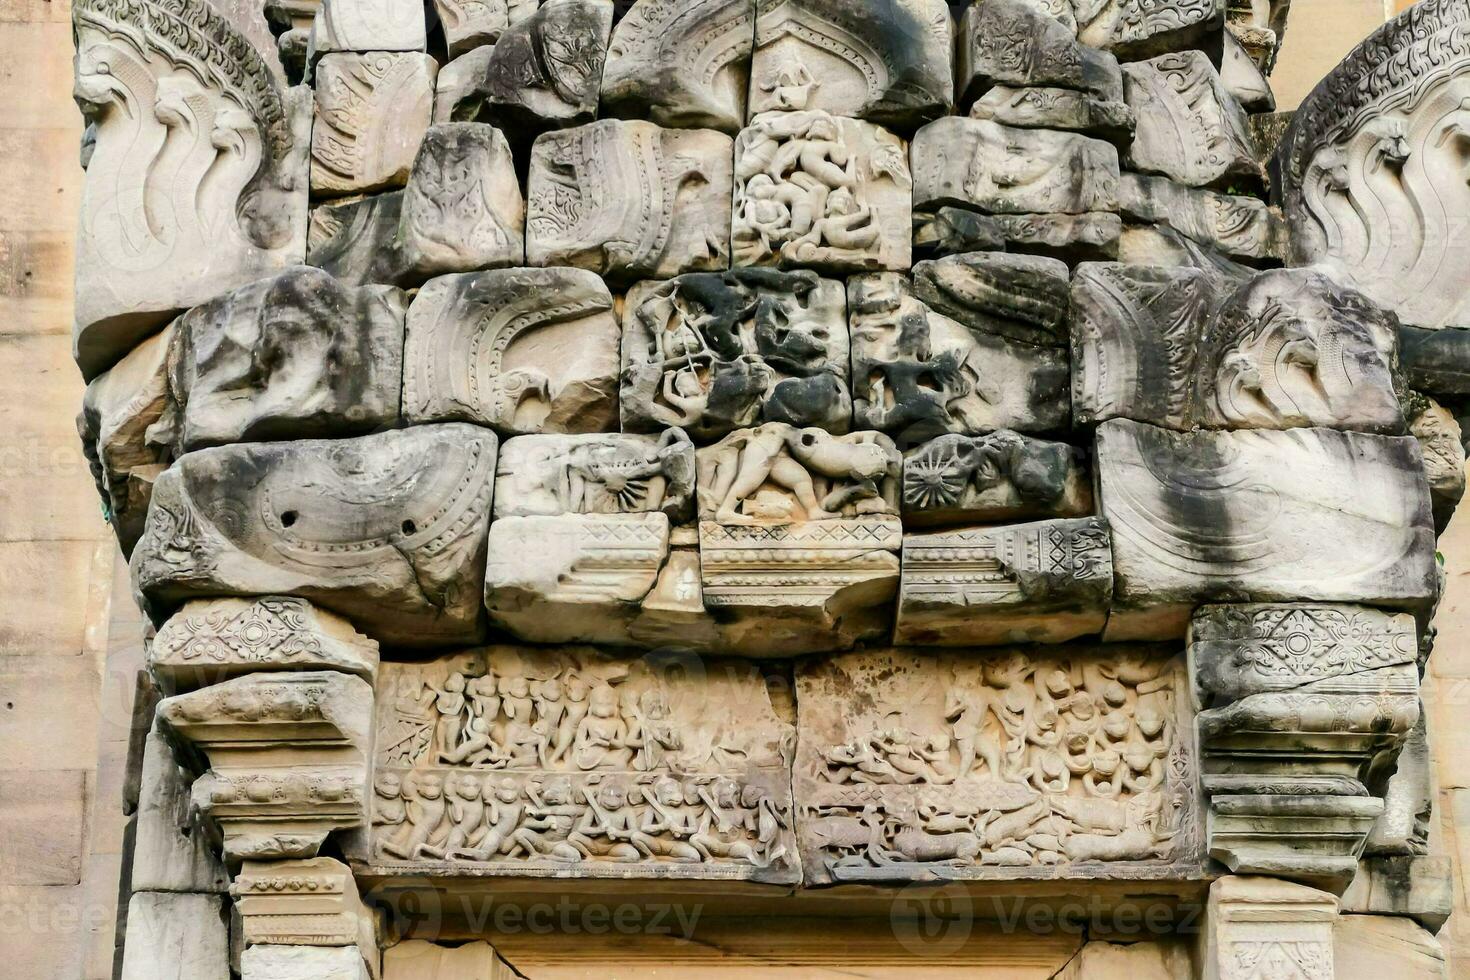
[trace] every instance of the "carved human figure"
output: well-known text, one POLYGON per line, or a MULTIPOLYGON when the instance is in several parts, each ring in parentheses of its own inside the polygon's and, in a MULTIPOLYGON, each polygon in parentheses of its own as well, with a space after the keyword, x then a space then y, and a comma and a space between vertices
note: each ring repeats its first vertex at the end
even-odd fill
POLYGON ((512 840, 530 856, 545 856, 562 862, 574 862, 582 859, 583 853, 569 841, 572 832, 579 824, 588 807, 575 801, 570 781, 560 778, 549 781, 539 799, 533 787, 526 790, 531 803, 526 808, 526 816, 512 833, 512 840))
POLYGON ((447 834, 444 824, 448 811, 448 805, 445 799, 443 778, 434 772, 417 774, 411 787, 405 787, 404 796, 407 803, 407 820, 402 827, 400 833, 381 845, 382 852, 407 860, 413 860, 425 855, 425 846, 432 846, 441 834, 447 834))
POLYGON ((678 782, 670 777, 661 777, 650 787, 643 787, 642 794, 648 806, 638 827, 634 842, 640 849, 653 856, 681 862, 698 862, 706 857, 691 839, 699 832, 701 810, 699 806, 686 803, 683 791, 678 782))
POLYGON ((637 861, 652 854, 643 843, 643 838, 639 831, 636 813, 627 803, 626 791, 620 783, 608 781, 597 788, 584 790, 582 794, 587 806, 568 838, 568 842, 586 859, 601 859, 624 863, 637 861))
POLYGON ((613 688, 604 684, 593 688, 588 701, 589 709, 577 727, 571 752, 572 761, 581 770, 592 770, 601 768, 624 769, 631 763, 635 750, 629 746, 629 732, 627 723, 621 715, 618 696, 613 688))
POLYGON ((506 777, 497 782, 487 777, 484 784, 485 822, 457 849, 446 849, 448 858, 475 861, 485 861, 510 854, 519 846, 512 835, 521 824, 526 807, 521 798, 520 788, 513 778, 506 777))
POLYGON ((436 858, 445 858, 464 847, 475 837, 483 833, 482 823, 486 814, 486 805, 483 796, 486 784, 482 784, 479 778, 468 772, 448 780, 450 796, 448 800, 448 830, 442 840, 433 844, 425 843, 418 849, 421 854, 436 858))

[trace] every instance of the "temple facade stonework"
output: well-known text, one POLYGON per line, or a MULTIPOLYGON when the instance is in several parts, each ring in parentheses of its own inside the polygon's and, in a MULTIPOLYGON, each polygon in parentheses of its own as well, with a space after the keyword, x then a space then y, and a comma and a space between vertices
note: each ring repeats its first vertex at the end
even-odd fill
MULTIPOLYGON (((494 909, 560 901, 691 909, 709 923, 844 919, 892 933, 921 968, 962 969, 906 902, 981 939, 1004 907, 1043 913, 1085 899, 1094 922, 1054 964, 1041 925, 1009 936, 1040 977, 1259 980, 1450 976, 1439 940, 1454 879, 1433 842, 1435 736, 1420 700, 1445 575, 1436 544, 1466 487, 1460 418, 1470 412, 1470 278, 1458 225, 1470 204, 1470 1, 1424 0, 1354 49, 1289 120, 1276 115, 1269 82, 1287 6, 1197 0, 434 0, 74 0, 75 97, 86 118, 73 349, 87 387, 77 427, 148 628, 147 675, 157 697, 141 755, 122 980, 416 980, 537 976, 494 909), (1143 933, 1102 926, 1149 908, 1143 933)), ((596 975, 640 975, 635 956, 596 975)))

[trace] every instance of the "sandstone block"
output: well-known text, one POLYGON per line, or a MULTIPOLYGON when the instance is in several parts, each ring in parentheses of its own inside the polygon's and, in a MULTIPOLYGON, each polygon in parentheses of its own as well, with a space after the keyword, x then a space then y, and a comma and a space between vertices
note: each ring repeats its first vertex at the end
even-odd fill
MULTIPOLYGON (((1028 91, 1048 87, 1088 93, 1114 103, 1122 101, 1122 81, 1117 59, 1109 53, 1078 42, 1075 21, 1069 24, 1027 0, 989 0, 966 7, 959 24, 957 73, 962 105, 967 105, 999 83, 1028 91)), ((1072 13, 1069 3, 1061 5, 1070 20, 1072 13)))
POLYGON ((526 18, 510 25, 500 36, 484 64, 484 72, 452 108, 453 119, 493 123, 515 139, 519 151, 539 134, 588 122, 596 117, 599 92, 613 20, 613 6, 600 0, 547 0, 526 18))
POLYGON ((371 976, 362 953, 355 947, 319 947, 288 945, 255 945, 246 949, 241 956, 241 980, 370 980, 371 976))
MULTIPOLYGON (((749 881, 790 884, 799 881, 789 772, 795 736, 790 701, 773 702, 761 671, 747 661, 712 658, 672 661, 611 655, 590 648, 497 646, 419 663, 385 664, 379 722, 387 737, 378 739, 368 854, 373 870, 437 877, 482 877, 749 881)), ((397 958, 389 952, 389 978, 397 958)))
POLYGON ((1179 636, 1186 608, 1210 599, 1269 601, 1302 599, 1356 602, 1423 611, 1437 591, 1428 491, 1421 478, 1418 444, 1410 439, 1319 429, 1177 433, 1120 419, 1099 426, 1096 452, 1101 511, 1111 528, 1116 583, 1110 637, 1179 636), (1327 541, 1344 543, 1342 547, 1323 550, 1327 541))
POLYGON ((1132 110, 1119 98, 1109 100, 1069 89, 1053 87, 1016 87, 997 85, 991 88, 972 105, 969 112, 971 118, 989 120, 1005 126, 1074 131, 1102 139, 1125 148, 1133 138, 1135 120, 1132 110))
POLYGON ((1418 923, 1433 933, 1439 932, 1453 911, 1456 880, 1452 860, 1447 856, 1407 855, 1374 857, 1360 861, 1358 873, 1342 896, 1343 912, 1406 917, 1418 923))
POLYGON ((540 643, 583 643, 628 644, 628 623, 638 614, 641 602, 653 589, 669 551, 669 522, 666 514, 655 512, 634 514, 564 514, 553 516, 500 517, 491 524, 489 535, 489 561, 485 582, 485 602, 493 624, 518 639, 540 643))
POLYGON ((220 594, 297 595, 343 615, 375 640, 412 646, 471 641, 481 634, 479 603, 497 445, 494 434, 475 426, 438 424, 344 440, 227 446, 190 453, 161 477, 155 489, 148 530, 132 556, 134 583, 158 618, 183 600, 220 594))
POLYGON ((973 653, 879 649, 803 661, 796 674, 800 729, 794 773, 799 839, 807 884, 1074 878, 1119 879, 1184 876, 1202 865, 1202 831, 1181 665, 1164 651, 1150 648, 1076 645, 973 653))
POLYGON ((1044 346, 1066 345, 1070 274, 1065 262, 1042 256, 979 251, 917 263, 913 270, 913 291, 925 305, 975 331, 1044 346))
POLYGON ((310 48, 312 57, 330 52, 423 52, 426 46, 426 22, 422 5, 391 0, 322 0, 319 10, 311 25, 310 48))
POLYGON ((1201 50, 1162 55, 1147 61, 1131 63, 1124 67, 1125 98, 1137 118, 1135 137, 1126 159, 1132 169, 1163 175, 1189 186, 1216 186, 1234 181, 1249 184, 1260 181, 1261 170, 1249 132, 1245 113, 1226 89, 1215 67, 1201 50))
POLYGON ((1033 642, 1056 643, 1102 632, 1112 591, 1112 566, 1106 526, 1095 517, 1072 520, 1054 520, 992 528, 955 529, 905 535, 894 642, 901 645, 972 646, 1033 642))
MULTIPOLYGON (((315 858, 273 862, 245 861, 229 888, 240 923, 241 941, 248 946, 269 945, 312 947, 351 947, 376 954, 377 941, 373 913, 363 904, 350 868, 334 858, 315 858)), ((376 974, 376 963, 369 961, 369 972, 376 974)))
POLYGON ((203 0, 117 4, 104 0, 85 0, 73 9, 77 47, 75 96, 92 128, 77 240, 73 353, 88 380, 113 364, 176 313, 209 300, 223 291, 302 262, 305 247, 308 155, 311 138, 311 97, 306 88, 283 90, 254 46, 225 16, 203 0), (190 29, 167 33, 154 26, 184 18, 190 29))
POLYGON ((1444 980, 1451 976, 1449 960, 1439 940, 1421 926, 1409 920, 1371 915, 1344 915, 1337 920, 1333 930, 1335 969, 1334 980, 1372 980, 1387 975, 1406 980, 1444 980))
POLYGON ((938 437, 906 453, 903 474, 903 515, 905 527, 921 527, 988 523, 1038 517, 1080 517, 1092 512, 1092 493, 1082 450, 1064 443, 1035 439, 1005 429, 990 434, 974 436, 952 434, 938 437))
POLYGON ((1334 926, 1339 909, 1334 895, 1295 883, 1256 876, 1229 876, 1218 879, 1210 886, 1202 951, 1202 975, 1209 980, 1229 980, 1240 975, 1240 963, 1260 964, 1265 969, 1296 974, 1304 978, 1330 980, 1333 976, 1334 948, 1334 926))
POLYGON ((77 422, 83 453, 87 457, 108 519, 125 554, 130 553, 144 529, 153 484, 172 456, 168 431, 158 424, 168 408, 167 356, 172 337, 172 325, 142 343, 88 385, 77 422))
POLYGON ((251 674, 162 700, 157 716, 170 737, 194 747, 208 757, 210 769, 192 785, 193 805, 220 831, 226 861, 314 857, 330 832, 362 826, 372 742, 373 688, 362 678, 333 671, 251 674))
POLYGON ((852 405, 848 387, 849 349, 845 291, 841 282, 819 278, 808 270, 785 272, 763 269, 736 269, 724 273, 690 273, 665 282, 642 282, 630 288, 623 305, 621 417, 625 431, 655 432, 669 425, 684 427, 699 441, 717 439, 736 429, 769 421, 819 427, 841 434, 851 426, 852 405))
POLYGON ((426 54, 377 51, 368 54, 338 53, 323 56, 315 67, 315 120, 312 131, 311 189, 314 195, 327 196, 365 192, 404 185, 423 137, 432 120, 434 82, 438 64, 426 54))
POLYGON ((223 896, 206 894, 137 892, 129 900, 126 918, 127 928, 121 974, 122 980, 229 980, 228 939, 223 896))
POLYGON ((540 137, 532 149, 528 193, 527 256, 531 265, 569 265, 603 274, 613 281, 669 277, 688 271, 716 270, 728 266, 731 187, 731 139, 715 131, 663 129, 651 123, 608 119, 540 137))
POLYGON ((951 105, 954 86, 951 66, 952 42, 948 9, 941 0, 757 0, 750 110, 752 114, 775 110, 816 110, 868 120, 906 132, 945 113, 951 105))
POLYGON ((1111 144, 1075 133, 1004 126, 987 119, 950 117, 928 124, 915 135, 912 147, 913 175, 913 205, 916 210, 929 210, 948 205, 1000 214, 1116 212, 1119 174, 1117 151, 1111 144))
POLYGON ((190 600, 160 627, 148 647, 148 668, 172 691, 190 690, 241 674, 268 671, 335 670, 360 676, 371 682, 376 673, 379 656, 378 643, 356 632, 346 620, 296 597, 265 596, 254 599, 227 598, 190 600))
POLYGON ((756 5, 754 0, 637 0, 614 28, 601 81, 601 107, 604 115, 647 119, 662 126, 714 129, 733 134, 745 123, 756 5))
POLYGON ((556 435, 519 436, 503 443, 497 466, 494 517, 639 514, 659 512, 667 515, 671 524, 687 523, 694 514, 695 447, 681 429, 669 429, 659 436, 630 434, 556 435))
POLYGON ((1226 194, 1187 187, 1168 178, 1128 173, 1123 175, 1119 185, 1120 210, 1125 218, 1163 225, 1184 235, 1196 242, 1242 260, 1268 260, 1281 258, 1285 252, 1285 229, 1280 217, 1258 198, 1226 194))
POLYGON ((1414 402, 1408 432, 1419 441, 1425 465, 1425 475, 1429 483, 1437 533, 1443 533, 1466 490, 1466 454, 1461 427, 1452 413, 1432 399, 1426 397, 1414 402))
POLYGON ((463 977, 478 980, 515 980, 517 974, 496 952, 494 948, 484 941, 473 942, 451 948, 420 940, 411 940, 398 943, 383 952, 384 980, 455 980, 463 977))
POLYGON ((171 746, 155 720, 145 739, 134 833, 129 887, 133 893, 157 892, 225 894, 230 878, 215 846, 193 807, 189 789, 194 776, 176 763, 171 746))
POLYGON ((854 419, 858 427, 886 432, 905 449, 945 433, 981 434, 1006 429, 1032 433, 1054 433, 1069 428, 1068 365, 1065 350, 1037 346, 978 331, 932 310, 913 296, 908 280, 891 272, 852 278, 849 283, 854 419))
POLYGON ((450 58, 456 58, 470 51, 493 45, 510 27, 534 16, 538 6, 535 0, 434 0, 434 8, 443 31, 450 58))
POLYGON ((764 265, 814 268, 837 273, 873 269, 907 270, 911 261, 911 181, 905 142, 878 125, 816 110, 759 113, 735 140, 735 188, 731 237, 735 266, 764 265))
POLYGON ((352 435, 395 425, 399 416, 405 301, 400 290, 382 286, 348 287, 321 270, 302 266, 234 290, 186 313, 175 322, 168 358, 170 424, 177 454, 200 448, 247 441, 352 435))
MULTIPOLYGON (((440 124, 455 121, 455 110, 460 102, 467 99, 486 73, 494 48, 489 44, 469 50, 441 66, 435 81, 433 123, 440 124)), ((468 108, 474 104, 471 98, 466 104, 468 108)))
POLYGON ((577 269, 518 268, 445 276, 432 280, 420 291, 409 310, 404 358, 404 416, 412 422, 466 421, 489 425, 506 434, 604 431, 616 428, 620 334, 609 289, 594 273, 577 269))
POLYGON ((1141 8, 1129 0, 1105 0, 1100 4, 1091 4, 1077 9, 1078 37, 1083 44, 1115 53, 1120 59, 1135 60, 1191 47, 1206 47, 1209 35, 1223 31, 1226 5, 1220 0, 1187 0, 1162 8, 1141 8))

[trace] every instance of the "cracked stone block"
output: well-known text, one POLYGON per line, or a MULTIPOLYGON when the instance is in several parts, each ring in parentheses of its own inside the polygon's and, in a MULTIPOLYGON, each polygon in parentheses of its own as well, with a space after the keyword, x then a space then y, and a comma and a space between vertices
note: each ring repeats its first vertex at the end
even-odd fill
POLYGON ((315 119, 312 131, 311 190, 315 196, 337 196, 402 186, 407 180, 420 143, 431 122, 437 63, 426 54, 379 52, 365 54, 339 53, 323 56, 315 67, 315 119))

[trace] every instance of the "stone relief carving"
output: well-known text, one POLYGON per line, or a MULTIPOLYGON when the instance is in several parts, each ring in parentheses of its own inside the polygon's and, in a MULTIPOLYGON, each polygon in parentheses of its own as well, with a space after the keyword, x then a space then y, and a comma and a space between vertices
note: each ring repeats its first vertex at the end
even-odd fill
POLYGON ((906 453, 903 474, 903 517, 906 528, 1003 521, 1046 516, 1079 517, 1091 512, 1093 496, 1082 451, 1065 443, 1034 439, 1007 429, 974 437, 954 434, 938 437, 906 453))
MULTIPOLYGON (((905 449, 947 432, 978 434, 1006 429, 1049 434, 1069 427, 1067 354, 1064 350, 1017 342, 966 325, 934 311, 914 297, 908 280, 892 273, 879 273, 849 279, 849 320, 852 338, 853 415, 856 426, 884 431, 905 449)), ((966 319, 979 323, 985 315, 971 306, 966 319)))
POLYGON ((722 273, 693 273, 663 282, 642 282, 629 289, 623 304, 621 415, 624 430, 655 432, 670 426, 685 428, 701 441, 716 439, 736 429, 767 421, 821 427, 839 434, 847 431, 853 411, 848 389, 849 343, 843 284, 822 278, 807 270, 789 272, 761 269, 737 269, 722 273))
POLYGON ((435 278, 420 291, 409 310, 404 358, 403 410, 411 422, 466 421, 488 425, 506 434, 601 431, 616 427, 619 331, 608 287, 593 273, 576 269, 519 268, 460 274, 435 278))
POLYGON ((756 0, 755 51, 751 64, 751 114, 774 110, 821 110, 837 116, 856 117, 905 131, 945 113, 952 103, 953 82, 950 65, 952 44, 949 12, 942 0, 880 0, 857 5, 843 0, 756 0))
POLYGON ((1470 192, 1461 175, 1466 136, 1462 108, 1470 65, 1469 10, 1460 0, 1438 0, 1413 7, 1372 34, 1325 77, 1301 105, 1275 156, 1280 198, 1290 228, 1293 264, 1321 263, 1340 279, 1394 312, 1406 323, 1428 328, 1468 325, 1467 295, 1457 277, 1445 271, 1464 267, 1466 243, 1456 220, 1465 211, 1470 192))
POLYGON ((1075 877, 1156 878, 1187 874, 1202 863, 1195 752, 1181 665, 1165 651, 1142 647, 1070 646, 1039 654, 1010 649, 980 656, 895 650, 846 654, 803 664, 796 671, 800 729, 794 774, 798 807, 797 829, 807 881, 813 883, 938 881, 975 879, 1075 877))
POLYGON ((108 368, 176 312, 206 301, 219 292, 303 260, 311 96, 303 89, 284 90, 251 42, 204 0, 83 0, 72 7, 77 50, 75 95, 90 132, 78 238, 74 353, 87 379, 108 368))
POLYGON ((312 129, 311 187, 314 194, 324 196, 366 192, 405 184, 422 139, 431 122, 436 62, 426 54, 375 52, 369 54, 337 53, 323 56, 315 67, 315 120, 312 129), (380 124, 389 117, 395 121, 391 127, 380 124))
POLYGON ((624 434, 521 436, 502 445, 497 470, 495 517, 585 514, 664 513, 674 525, 689 522, 694 512, 695 448, 684 431, 673 427, 659 436, 624 434))
POLYGON ((962 323, 975 332, 995 335, 1041 346, 1065 346, 1070 272, 1063 261, 1042 256, 978 251, 916 263, 913 269, 913 293, 932 310, 962 323))
POLYGON ((132 555, 133 584, 157 619, 184 600, 215 595, 294 594, 347 617, 357 629, 384 643, 420 646, 477 640, 483 627, 480 605, 497 444, 493 433, 475 426, 446 423, 341 440, 312 440, 217 447, 187 454, 156 481, 147 530, 132 555))
POLYGON ((423 7, 417 4, 395 2, 391 0, 320 0, 310 21, 310 47, 308 58, 329 52, 362 52, 367 51, 422 52, 426 45, 427 27, 423 7))
POLYGON ((956 68, 964 106, 996 85, 1008 85, 1029 93, 1053 88, 1088 93, 1113 104, 1122 102, 1122 80, 1116 56, 1079 42, 1071 3, 1039 4, 1021 0, 988 0, 967 6, 960 18, 956 68))
POLYGON ((648 122, 608 120, 539 137, 532 151, 528 191, 527 256, 532 265, 570 265, 595 271, 614 281, 671 277, 682 272, 716 270, 729 264, 729 239, 731 138, 715 131, 664 129, 648 122))
POLYGON ((874 124, 814 110, 760 113, 735 140, 735 187, 731 237, 735 265, 774 265, 843 272, 871 269, 907 269, 910 263, 910 175, 904 142, 874 124))
POLYGON ((636 0, 613 31, 601 82, 601 108, 605 114, 628 118, 644 117, 662 126, 710 128, 733 134, 745 123, 756 0, 636 0))
POLYGON ((178 454, 194 449, 247 441, 349 435, 393 426, 399 417, 405 301, 401 291, 387 286, 345 286, 323 271, 308 267, 297 267, 238 288, 184 314, 174 323, 167 364, 169 404, 159 428, 172 437, 178 454))
POLYGON ((1243 110, 1226 89, 1214 65, 1202 51, 1164 54, 1148 61, 1130 63, 1123 68, 1125 98, 1137 118, 1136 133, 1126 158, 1133 168, 1150 173, 1159 173, 1190 186, 1213 186, 1234 180, 1248 185, 1262 176, 1243 110))
POLYGON ((533 0, 434 0, 434 7, 444 34, 449 56, 453 58, 484 46, 492 46, 510 26, 518 24, 534 15, 539 7, 533 0))
POLYGON ((379 868, 407 868, 419 874, 695 878, 792 883, 800 878, 789 780, 795 733, 788 707, 772 702, 760 671, 746 662, 716 659, 696 661, 619 658, 582 647, 529 649, 501 645, 420 664, 386 664, 380 687, 368 862, 379 868))
POLYGON ((1279 215, 1257 198, 1190 188, 1164 177, 1124 173, 1119 185, 1120 210, 1124 217, 1166 227, 1199 243, 1242 261, 1267 261, 1281 258, 1285 251, 1285 230, 1279 215))

